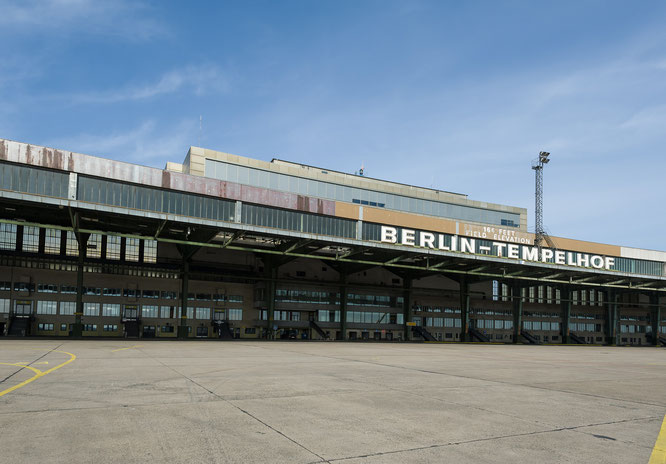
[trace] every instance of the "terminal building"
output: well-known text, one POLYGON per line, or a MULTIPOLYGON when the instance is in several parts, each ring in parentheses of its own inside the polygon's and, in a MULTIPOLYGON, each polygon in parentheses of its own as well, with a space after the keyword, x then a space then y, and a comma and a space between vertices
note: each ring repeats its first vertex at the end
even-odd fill
POLYGON ((191 146, 182 164, 167 162, 164 170, 0 138, 0 334, 8 336, 345 340, 531 343, 583 343, 633 345, 666 345, 666 315, 661 309, 666 291, 666 253, 555 237, 545 246, 536 246, 534 234, 528 233, 526 209, 474 200, 467 195, 397 183, 277 159, 267 162, 191 146))

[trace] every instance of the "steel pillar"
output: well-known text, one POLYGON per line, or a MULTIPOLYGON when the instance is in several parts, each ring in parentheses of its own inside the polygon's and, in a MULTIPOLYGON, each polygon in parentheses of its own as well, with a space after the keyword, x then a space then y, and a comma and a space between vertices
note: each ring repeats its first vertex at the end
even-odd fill
POLYGON ((75 320, 72 328, 71 337, 82 337, 82 328, 83 302, 82 298, 83 294, 84 262, 86 256, 87 244, 90 234, 80 233, 77 236, 79 253, 77 265, 77 286, 76 303, 75 320))
POLYGON ((560 288, 560 298, 562 315, 561 320, 562 327, 561 329, 562 339, 562 343, 566 344, 570 343, 570 324, 572 303, 573 295, 573 291, 571 287, 565 285, 560 288))
POLYGON ((178 327, 177 334, 177 339, 187 339, 189 335, 188 333, 187 318, 188 308, 189 264, 189 259, 183 259, 181 274, 181 312, 180 323, 178 327))
POLYGON ((523 302, 522 291, 522 287, 518 285, 514 284, 512 287, 513 320, 513 343, 516 344, 519 342, 522 325, 523 302))
POLYGON ((275 339, 275 330, 274 325, 275 321, 274 317, 275 307, 276 281, 279 267, 270 259, 265 260, 266 272, 269 277, 266 296, 267 302, 267 328, 266 337, 270 340, 275 339))
POLYGON ((606 294, 606 343, 609 345, 617 345, 617 324, 618 310, 617 305, 619 296, 614 290, 609 290, 606 294))
POLYGON ((339 289, 340 293, 340 324, 341 340, 347 340, 346 330, 347 332, 347 275, 340 272, 340 285, 339 289))
POLYGON ((659 302, 659 295, 655 293, 651 293, 649 296, 650 298, 650 302, 652 321, 652 341, 653 345, 658 346, 660 334, 659 330, 660 326, 661 314, 659 302))
POLYGON ((412 340, 412 336, 411 327, 407 325, 408 322, 412 322, 412 291, 413 279, 408 277, 403 278, 403 301, 404 335, 403 339, 406 341, 412 340))
POLYGON ((460 307, 461 314, 460 315, 461 323, 460 342, 465 342, 469 341, 469 305, 470 307, 469 284, 464 276, 460 278, 459 285, 460 307))

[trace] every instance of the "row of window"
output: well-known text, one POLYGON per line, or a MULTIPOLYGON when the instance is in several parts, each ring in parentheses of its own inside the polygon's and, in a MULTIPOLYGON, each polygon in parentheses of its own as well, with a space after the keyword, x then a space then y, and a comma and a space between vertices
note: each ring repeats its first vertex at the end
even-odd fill
POLYGON ((205 168, 206 176, 226 181, 315 197, 346 202, 364 204, 415 213, 498 225, 502 224, 502 219, 516 223, 520 223, 520 215, 516 214, 423 199, 359 188, 304 178, 226 163, 222 161, 206 159, 205 168))
MULTIPOLYGON (((68 301, 45 301, 41 300, 36 303, 35 314, 40 315, 74 315, 76 311, 76 302, 68 301)), ((83 316, 121 317, 121 304, 115 304, 88 302, 83 302, 83 316)), ((146 318, 181 318, 181 308, 173 306, 141 305, 141 317, 146 318)), ((242 320, 242 309, 214 309, 215 319, 242 320)), ((211 320, 211 308, 198 308, 188 308, 187 317, 205 320, 211 320)), ((32 314, 32 305, 28 302, 16 301, 14 313, 24 315, 32 314)), ((0 313, 9 313, 10 299, 0 299, 0 313)), ((125 311, 135 311, 134 318, 139 310, 138 305, 124 305, 125 311)))
MULTIPOLYGON (((105 248, 103 251, 104 243, 101 234, 91 234, 86 243, 86 256, 90 258, 99 258, 105 255, 108 260, 124 260, 132 262, 139 262, 141 242, 143 242, 143 262, 150 263, 155 263, 157 258, 157 241, 134 238, 127 238, 116 236, 106 236, 105 248), (123 254, 123 241, 125 246, 123 254)), ((79 252, 78 242, 74 233, 66 230, 64 249, 62 239, 63 231, 54 229, 44 229, 44 254, 54 255, 78 256, 79 252)), ((19 225, 0 223, 0 250, 17 251, 19 225)), ((21 252, 38 253, 40 246, 40 228, 33 226, 22 226, 21 252)))
MULTIPOLYGON (((147 290, 93 287, 83 287, 82 294, 90 296, 119 297, 131 298, 164 299, 179 299, 181 293, 172 291, 147 290)), ((197 301, 208 301, 238 303, 242 303, 245 298, 241 295, 213 294, 207 293, 188 293, 188 300, 197 301)), ((52 293, 73 294, 77 294, 77 287, 69 285, 45 284, 39 284, 36 286, 39 293, 52 293)), ((35 284, 23 282, 14 282, 14 291, 21 292, 35 292, 35 284)), ((0 283, 0 291, 9 291, 12 287, 11 282, 4 281, 0 283)))
MULTIPOLYGON (((276 289, 275 298, 277 302, 319 304, 336 305, 340 305, 340 293, 323 291, 294 289, 276 289)), ((347 304, 351 306, 366 306, 389 307, 402 307, 404 301, 403 296, 375 295, 347 293, 347 304)))

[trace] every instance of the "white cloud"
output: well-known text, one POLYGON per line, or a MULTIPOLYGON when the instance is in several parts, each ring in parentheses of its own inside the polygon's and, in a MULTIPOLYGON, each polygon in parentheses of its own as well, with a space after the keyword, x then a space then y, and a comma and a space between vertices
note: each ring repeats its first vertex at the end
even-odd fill
POLYGON ((123 37, 131 40, 146 39, 165 34, 166 29, 151 13, 150 8, 140 1, 117 0, 36 0, 12 1, 2 0, 0 4, 0 29, 13 33, 28 33, 33 35, 43 33, 62 35, 82 32, 123 37))
POLYGON ((229 86, 227 77, 216 65, 201 65, 199 66, 189 66, 167 72, 154 82, 149 84, 138 86, 127 86, 121 89, 98 92, 92 92, 69 95, 62 95, 58 97, 75 104, 86 104, 115 103, 125 101, 142 100, 152 98, 157 96, 175 93, 182 90, 188 90, 199 96, 209 94, 226 92, 229 86))

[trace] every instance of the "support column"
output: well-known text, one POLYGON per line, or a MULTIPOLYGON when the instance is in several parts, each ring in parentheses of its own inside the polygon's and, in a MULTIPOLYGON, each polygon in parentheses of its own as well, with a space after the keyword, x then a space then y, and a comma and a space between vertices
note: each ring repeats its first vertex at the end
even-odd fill
POLYGON ((38 253, 44 255, 45 253, 46 230, 45 228, 39 228, 38 252, 38 253))
POLYGON ((178 327, 177 334, 178 339, 187 339, 188 337, 187 317, 188 309, 189 265, 189 259, 183 259, 181 274, 181 310, 180 323, 178 327))
POLYGON ((340 324, 341 340, 347 340, 346 330, 347 332, 347 275, 340 272, 340 285, 339 289, 340 293, 340 324))
POLYGON ((609 345, 615 345, 617 340, 617 304, 619 296, 614 290, 608 290, 606 293, 606 342, 609 345))
POLYGON ((522 327, 523 300, 522 293, 522 287, 516 284, 515 283, 512 287, 513 320, 513 343, 517 344, 519 340, 522 327))
POLYGON ((84 233, 77 234, 78 248, 77 279, 76 309, 75 312, 75 320, 72 329, 72 337, 82 337, 82 326, 83 304, 82 298, 83 294, 84 261, 86 256, 87 246, 87 242, 90 234, 84 233))
POLYGON ((573 295, 573 291, 571 287, 567 285, 563 285, 560 289, 560 296, 562 316, 561 321, 562 327, 561 331, 562 337, 562 343, 566 344, 570 343, 570 324, 572 303, 573 295))
POLYGON ((275 339, 275 330, 274 326, 275 320, 274 316, 275 308, 276 280, 277 279, 278 267, 270 258, 267 258, 265 262, 266 272, 269 278, 268 282, 266 300, 267 298, 267 330, 266 335, 267 339, 271 340, 275 339))
POLYGON ((460 278, 459 284, 461 320, 460 342, 465 342, 469 341, 469 307, 470 303, 469 290, 469 285, 465 276, 460 278))
POLYGON ((660 334, 659 330, 660 326, 661 314, 659 303, 659 295, 655 293, 650 293, 650 302, 652 321, 652 344, 658 347, 660 334))
POLYGON ((406 341, 410 341, 413 339, 412 334, 411 326, 406 325, 408 322, 412 322, 412 290, 413 278, 403 278, 403 301, 404 335, 403 339, 406 341))

